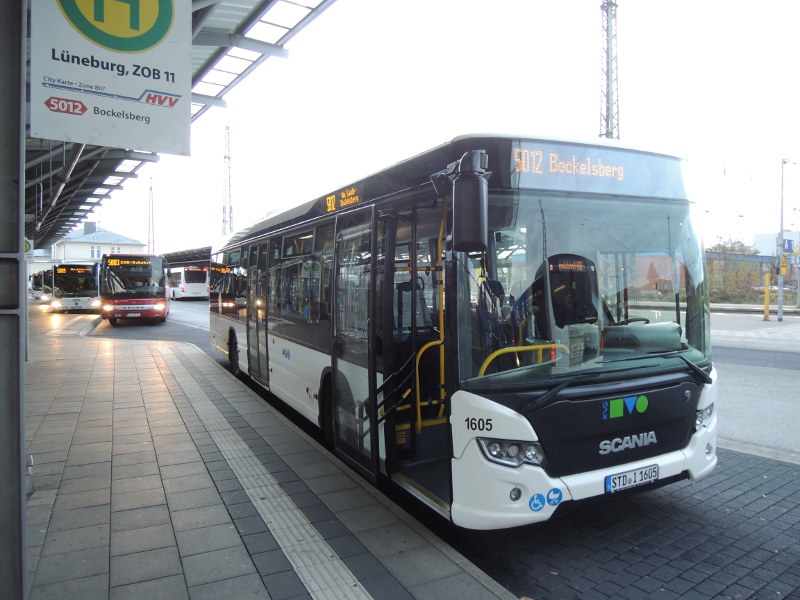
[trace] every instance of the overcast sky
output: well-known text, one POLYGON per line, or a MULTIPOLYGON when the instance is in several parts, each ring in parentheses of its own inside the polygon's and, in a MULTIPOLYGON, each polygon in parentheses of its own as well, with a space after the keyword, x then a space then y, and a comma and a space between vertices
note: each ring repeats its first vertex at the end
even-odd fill
MULTIPOLYGON (((403 0, 338 0, 288 44, 289 59, 272 58, 226 97, 228 109, 212 108, 192 126, 192 158, 162 155, 159 164, 144 168, 97 211, 101 227, 146 242, 151 178, 155 209, 155 247, 161 253, 212 245, 221 239, 226 125, 231 131, 231 172, 234 231, 244 227, 273 209, 301 203, 464 133, 491 132, 596 140, 600 130, 602 38, 600 0, 403 0)), ((753 234, 779 230, 782 158, 800 161, 800 97, 798 81, 800 3, 795 0, 670 0, 618 0, 617 22, 620 131, 621 143, 685 156, 706 245, 730 236, 751 243, 753 234)), ((800 165, 786 164, 784 171, 785 228, 800 230, 800 165)))

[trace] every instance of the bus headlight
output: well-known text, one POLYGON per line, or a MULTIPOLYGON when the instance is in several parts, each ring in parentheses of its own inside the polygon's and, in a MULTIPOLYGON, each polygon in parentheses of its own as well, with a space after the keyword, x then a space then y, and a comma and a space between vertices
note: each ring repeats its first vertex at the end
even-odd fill
POLYGON ((714 410, 714 405, 713 403, 706 408, 696 411, 695 424, 694 422, 695 431, 698 431, 702 428, 707 427, 711 420, 714 410))
POLYGON ((478 443, 487 459, 495 463, 511 467, 517 467, 523 464, 542 465, 545 460, 544 452, 540 445, 536 442, 532 442, 483 438, 477 438, 478 443))
POLYGON ((165 306, 165 304, 163 303, 157 303, 153 306, 156 311, 160 311, 164 310, 165 306))
POLYGON ((101 306, 101 304, 100 300, 96 299, 95 299, 91 301, 91 307, 93 308, 97 308, 101 306))
POLYGON ((102 308, 103 311, 108 312, 112 311, 114 307, 113 305, 104 305, 102 308))
POLYGON ((50 301, 50 297, 46 294, 42 294, 40 298, 41 301, 44 302, 48 302, 50 301))
POLYGON ((51 307, 55 309, 59 309, 63 307, 63 305, 61 301, 57 300, 53 300, 51 304, 51 307))

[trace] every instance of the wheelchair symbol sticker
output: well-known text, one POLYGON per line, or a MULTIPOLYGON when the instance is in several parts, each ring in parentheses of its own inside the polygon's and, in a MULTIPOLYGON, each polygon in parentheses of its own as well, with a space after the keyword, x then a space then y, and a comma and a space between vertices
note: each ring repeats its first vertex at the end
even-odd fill
POLYGON ((544 495, 536 493, 532 496, 529 505, 532 511, 539 512, 544 508, 545 504, 545 499, 544 495))

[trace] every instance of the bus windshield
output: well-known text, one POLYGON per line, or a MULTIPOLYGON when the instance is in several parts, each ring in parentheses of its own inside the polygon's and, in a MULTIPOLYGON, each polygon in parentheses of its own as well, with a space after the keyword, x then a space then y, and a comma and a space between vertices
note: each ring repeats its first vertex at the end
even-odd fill
POLYGON ((459 374, 465 389, 546 386, 558 380, 586 374, 591 382, 608 380, 635 369, 639 375, 686 370, 686 360, 702 368, 710 365, 710 326, 703 246, 692 226, 689 202, 630 198, 607 198, 524 191, 489 197, 489 247, 486 252, 461 254, 458 263, 459 374))
POLYGON ((101 294, 105 299, 144 298, 165 298, 164 258, 159 257, 143 257, 127 258, 123 257, 104 260, 101 294))
POLYGON ((55 278, 53 290, 54 297, 59 298, 94 297, 98 295, 97 282, 94 265, 61 265, 54 268, 54 278, 55 278))

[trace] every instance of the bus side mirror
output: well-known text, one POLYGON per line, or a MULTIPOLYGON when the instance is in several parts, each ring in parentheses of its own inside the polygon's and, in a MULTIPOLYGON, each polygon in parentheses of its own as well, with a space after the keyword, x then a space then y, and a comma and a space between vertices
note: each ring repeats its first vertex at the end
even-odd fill
POLYGON ((459 161, 448 166, 446 170, 432 175, 431 179, 439 196, 445 195, 447 182, 452 180, 453 206, 453 247, 455 251, 477 252, 486 250, 488 246, 488 182, 491 172, 486 170, 488 163, 488 156, 482 149, 466 152, 459 161))

